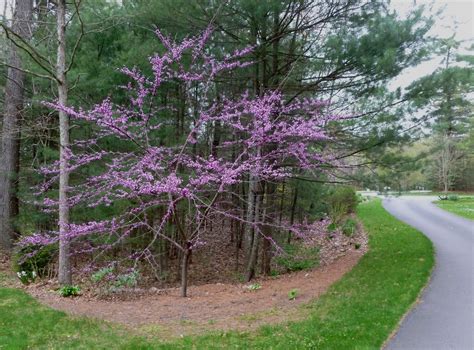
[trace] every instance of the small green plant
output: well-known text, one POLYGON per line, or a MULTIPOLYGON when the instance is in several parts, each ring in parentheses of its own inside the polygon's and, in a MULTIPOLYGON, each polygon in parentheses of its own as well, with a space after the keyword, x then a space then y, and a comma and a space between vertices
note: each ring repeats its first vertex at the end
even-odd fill
POLYGON ((107 268, 103 268, 93 274, 92 273, 91 279, 94 283, 98 283, 102 281, 104 278, 112 273, 114 269, 113 267, 105 267, 107 268))
POLYGON ((347 236, 350 237, 355 233, 356 227, 356 223, 354 219, 350 218, 346 220, 342 227, 342 233, 347 236))
POLYGON ((288 299, 291 300, 295 300, 298 294, 298 289, 293 289, 288 292, 288 299))
POLYGON ((114 284, 114 286, 118 288, 127 287, 132 287, 136 286, 138 280, 139 274, 138 270, 134 270, 127 274, 118 275, 116 280, 114 284))
POLYGON ((18 271, 16 274, 20 281, 24 284, 34 283, 36 279, 37 275, 38 274, 34 271, 18 271))
POLYGON ((333 222, 331 223, 327 226, 327 230, 330 232, 334 232, 337 228, 337 224, 333 222))
POLYGON ((279 272, 276 270, 272 270, 271 269, 270 274, 271 277, 275 277, 279 276, 279 272))
POLYGON ((254 291, 262 288, 262 287, 259 283, 256 283, 252 284, 246 287, 249 290, 254 291))
POLYGON ((356 250, 360 249, 361 245, 360 243, 355 243, 355 245, 354 245, 356 250))
POLYGON ((71 285, 66 285, 62 287, 61 287, 58 292, 63 297, 65 297, 78 296, 81 290, 79 286, 71 285))
POLYGON ((275 259, 275 261, 278 265, 283 267, 290 271, 299 271, 312 268, 319 264, 319 247, 311 247, 296 243, 297 244, 287 244, 283 249, 285 253, 275 259))
POLYGON ((459 197, 456 195, 449 195, 447 198, 448 200, 453 201, 458 201, 459 197))

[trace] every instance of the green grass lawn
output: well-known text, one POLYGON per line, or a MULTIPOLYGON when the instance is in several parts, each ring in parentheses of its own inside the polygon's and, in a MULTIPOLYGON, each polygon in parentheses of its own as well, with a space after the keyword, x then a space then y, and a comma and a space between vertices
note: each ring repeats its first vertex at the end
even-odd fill
POLYGON ((461 197, 454 201, 452 200, 443 200, 435 201, 434 203, 443 209, 463 217, 474 220, 474 197, 461 197))
POLYGON ((369 233, 370 250, 353 270, 332 286, 324 296, 305 306, 310 316, 304 320, 281 325, 265 326, 253 333, 226 332, 178 339, 170 343, 162 343, 151 334, 146 338, 131 335, 120 327, 82 318, 69 317, 62 313, 41 306, 22 291, 0 287, 0 349, 46 348, 51 349, 95 348, 106 349, 246 349, 378 349, 396 327, 401 318, 416 300, 420 291, 427 282, 434 263, 433 245, 425 236, 389 215, 382 207, 378 199, 361 205, 358 210, 358 216, 369 233))
POLYGON ((134 349, 145 342, 140 339, 128 336, 121 328, 84 318, 69 317, 65 313, 56 311, 40 305, 32 298, 22 291, 6 288, 0 288, 0 349, 106 349, 127 348, 134 349))

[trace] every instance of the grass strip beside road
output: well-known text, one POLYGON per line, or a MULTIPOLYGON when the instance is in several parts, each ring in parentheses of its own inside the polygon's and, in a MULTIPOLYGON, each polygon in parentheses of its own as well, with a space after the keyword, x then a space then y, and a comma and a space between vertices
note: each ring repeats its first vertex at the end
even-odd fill
POLYGON ((428 281, 434 262, 434 253, 432 244, 426 237, 416 230, 394 218, 383 209, 380 200, 374 200, 359 206, 357 214, 369 235, 370 250, 360 261, 356 267, 337 282, 322 297, 304 306, 310 316, 305 320, 279 325, 264 326, 254 333, 221 332, 179 339, 164 344, 150 333, 148 338, 134 336, 124 328, 98 321, 69 316, 42 306, 22 291, 0 287, 0 349, 46 348, 51 349, 98 348, 121 349, 311 349, 379 349, 389 335, 393 332, 404 315, 416 301, 419 294, 428 281))
POLYGON ((461 197, 456 200, 440 200, 434 202, 437 206, 445 210, 455 214, 469 219, 474 220, 474 197, 461 197))

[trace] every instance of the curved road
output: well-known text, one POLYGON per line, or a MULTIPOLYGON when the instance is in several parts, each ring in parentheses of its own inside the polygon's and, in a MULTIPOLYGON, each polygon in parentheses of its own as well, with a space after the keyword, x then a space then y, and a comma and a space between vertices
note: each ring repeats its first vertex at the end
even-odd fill
POLYGON ((399 219, 423 232, 434 244, 436 252, 436 265, 429 284, 422 294, 420 303, 407 315, 397 333, 387 345, 386 349, 418 350, 419 349, 439 350, 449 349, 474 350, 474 229, 474 222, 449 213, 437 207, 431 203, 434 197, 408 197, 388 198, 384 199, 383 204, 386 210, 399 219))

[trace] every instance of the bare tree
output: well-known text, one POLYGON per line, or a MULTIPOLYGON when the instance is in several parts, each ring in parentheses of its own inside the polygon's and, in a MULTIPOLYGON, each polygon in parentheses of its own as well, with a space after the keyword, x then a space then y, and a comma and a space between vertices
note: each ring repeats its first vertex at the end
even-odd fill
POLYGON ((458 148, 456 143, 452 135, 446 134, 442 136, 442 148, 436 158, 435 162, 438 169, 438 181, 443 190, 445 194, 451 189, 454 184, 455 179, 457 174, 459 165, 458 166, 459 161, 462 157, 462 153, 458 148))
MULTIPOLYGON (((71 284, 72 280, 69 253, 69 242, 65 234, 67 226, 69 222, 69 212, 67 196, 67 189, 69 185, 69 173, 67 169, 67 150, 69 147, 69 118, 64 111, 60 110, 59 115, 60 149, 60 170, 59 193, 59 229, 60 233, 59 252, 59 283, 63 285, 71 284)), ((68 93, 66 71, 67 73, 66 60, 66 38, 65 34, 66 28, 66 0, 59 0, 57 3, 57 35, 58 41, 56 74, 58 81, 58 101, 62 106, 67 106, 67 95, 68 93)))
MULTIPOLYGON (((74 5, 74 15, 79 19, 81 31, 72 48, 72 52, 69 63, 67 63, 66 50, 66 28, 68 24, 68 20, 66 4, 66 0, 59 0, 53 2, 56 18, 56 37, 52 36, 57 40, 56 67, 53 67, 50 59, 44 55, 33 46, 28 43, 28 38, 31 37, 31 31, 28 36, 18 28, 9 28, 2 24, 1 25, 12 45, 17 48, 21 48, 33 61, 43 73, 34 72, 34 71, 22 68, 14 64, 6 64, 16 68, 17 73, 26 74, 30 74, 37 77, 49 79, 56 84, 58 93, 58 102, 66 107, 68 96, 67 73, 71 68, 74 62, 74 58, 78 47, 84 34, 84 26, 79 11, 81 0, 77 0, 71 3, 74 5)), ((69 243, 64 233, 69 221, 69 212, 67 194, 67 189, 69 185, 69 173, 67 169, 67 151, 69 147, 69 122, 68 118, 64 112, 59 111, 60 157, 59 211, 59 229, 60 233, 59 256, 59 271, 58 278, 61 285, 70 284, 72 280, 69 255, 69 243)), ((24 6, 25 3, 30 3, 29 17, 31 20, 32 4, 32 0, 23 1, 17 0, 17 4, 24 6)), ((39 11, 44 4, 41 0, 38 4, 39 11)))
MULTIPOLYGON (((9 55, 7 64, 8 68, 5 90, 5 96, 3 122, 0 162, 0 245, 8 250, 11 249, 15 234, 12 224, 12 220, 18 213, 18 200, 17 196, 19 163, 20 137, 20 126, 24 109, 24 95, 25 73, 22 69, 22 60, 18 47, 12 42, 10 42, 9 55)), ((33 0, 17 0, 15 6, 11 30, 19 35, 26 41, 30 39, 32 34, 31 25, 33 0)))

